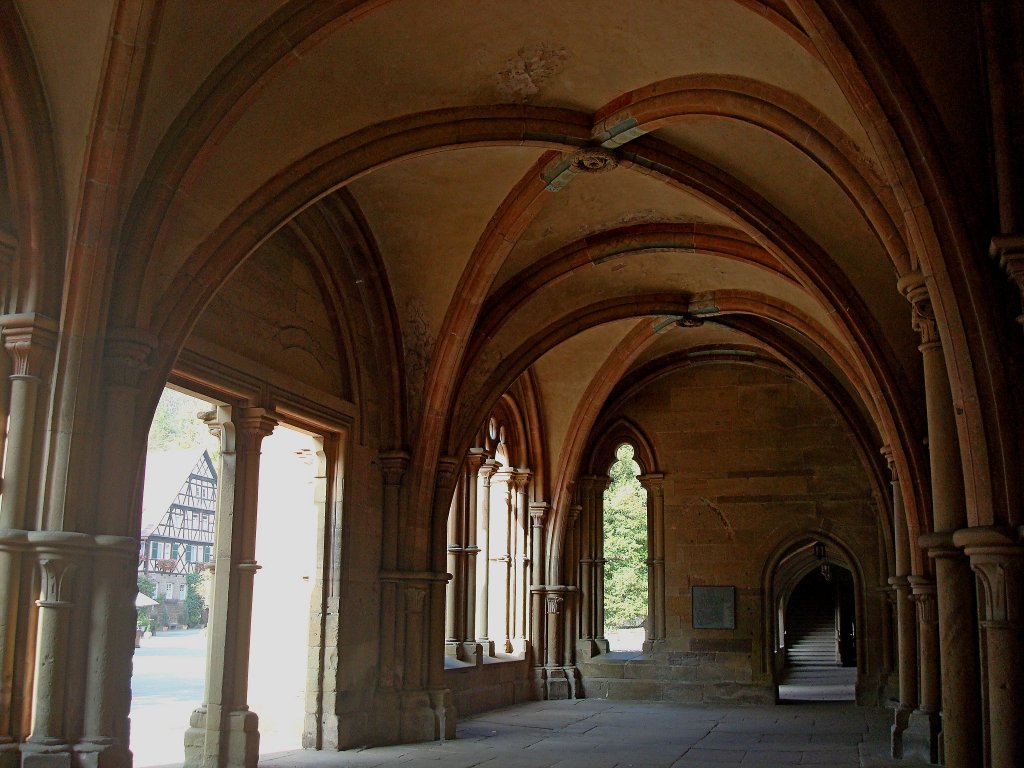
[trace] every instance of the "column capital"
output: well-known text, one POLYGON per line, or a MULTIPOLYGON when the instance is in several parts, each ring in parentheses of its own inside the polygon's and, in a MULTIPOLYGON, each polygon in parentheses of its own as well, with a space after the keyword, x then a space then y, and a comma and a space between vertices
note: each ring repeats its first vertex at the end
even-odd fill
POLYGON ((435 486, 439 488, 448 488, 451 484, 452 479, 459 467, 459 461, 456 457, 444 455, 438 458, 436 466, 435 486))
POLYGON ((954 534, 954 541, 963 548, 982 588, 984 613, 981 622, 988 626, 1010 626, 1019 624, 1022 619, 1021 601, 1023 597, 1021 584, 1024 579, 1024 543, 1021 542, 1019 532, 1013 529, 989 526, 962 529, 954 534))
POLYGON ((12 360, 12 377, 39 378, 41 360, 47 352, 55 349, 58 327, 57 322, 47 316, 36 313, 20 313, 0 316, 0 331, 4 346, 12 360))
POLYGON ((488 457, 482 463, 478 470, 478 475, 488 482, 499 468, 501 464, 492 458, 488 457))
POLYGON ((582 505, 578 503, 575 503, 569 506, 569 525, 572 526, 578 519, 581 513, 582 509, 582 505))
MULTIPOLYGON (((989 250, 990 254, 1006 272, 1010 280, 1017 288, 1024 301, 1024 234, 1018 233, 1000 234, 993 237, 991 241, 989 250)), ((1024 312, 1016 317, 1019 323, 1024 324, 1024 312)))
POLYGON ((637 476, 638 482, 649 492, 659 497, 663 495, 664 489, 664 473, 647 473, 637 476))
POLYGON ((477 447, 469 450, 466 457, 465 463, 470 476, 475 477, 479 476, 479 471, 484 462, 490 458, 489 454, 485 449, 477 447))
POLYGON ((403 477, 410 463, 410 454, 406 451, 397 448, 397 450, 381 451, 378 455, 383 476, 384 484, 392 486, 400 484, 403 477))
POLYGON ((884 459, 891 476, 891 480, 893 483, 898 482, 899 478, 893 450, 890 444, 885 444, 880 448, 880 452, 884 459))
POLYGON ((912 328, 920 334, 922 350, 938 345, 939 340, 934 310, 923 275, 918 271, 913 271, 900 278, 897 284, 898 288, 912 305, 912 328))
POLYGON ((543 526, 545 518, 550 508, 549 502, 531 502, 529 505, 529 513, 533 527, 539 527, 543 526))
POLYGON ((157 336, 138 329, 128 328, 114 331, 105 338, 103 356, 105 382, 108 386, 136 388, 142 375, 148 369, 150 356, 158 344, 157 336))
POLYGON ((561 612, 561 607, 564 602, 564 598, 557 594, 546 593, 545 598, 545 610, 546 614, 557 614, 561 612))
POLYGON ((243 407, 238 410, 238 415, 233 420, 238 435, 241 440, 242 446, 251 450, 259 450, 262 440, 273 432, 278 423, 271 410, 260 407, 243 407))
POLYGON ((927 577, 913 575, 908 578, 912 591, 910 598, 917 605, 919 618, 922 623, 929 624, 938 624, 937 598, 937 592, 935 580, 927 577))
POLYGON ((532 474, 530 470, 526 468, 516 468, 513 472, 510 483, 516 492, 524 492, 528 487, 532 474))

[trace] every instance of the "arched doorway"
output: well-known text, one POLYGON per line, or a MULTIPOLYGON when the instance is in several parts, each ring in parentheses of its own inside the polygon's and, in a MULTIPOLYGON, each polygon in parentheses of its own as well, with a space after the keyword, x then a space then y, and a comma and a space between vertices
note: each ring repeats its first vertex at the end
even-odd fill
POLYGON ((766 570, 766 609, 765 626, 770 636, 767 658, 778 701, 852 701, 860 698, 862 676, 866 669, 865 646, 859 639, 863 637, 863 587, 858 565, 845 546, 831 537, 820 534, 804 536, 780 548, 777 555, 769 559, 766 570))

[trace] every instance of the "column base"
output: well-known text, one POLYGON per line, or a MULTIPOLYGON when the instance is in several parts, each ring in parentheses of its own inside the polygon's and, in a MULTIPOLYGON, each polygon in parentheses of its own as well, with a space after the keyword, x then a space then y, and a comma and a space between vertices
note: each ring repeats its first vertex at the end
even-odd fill
POLYGON ((438 689, 433 691, 422 691, 404 692, 402 696, 399 728, 400 736, 399 742, 406 743, 451 739, 455 738, 456 712, 451 700, 450 692, 446 689, 438 689))
POLYGON ((912 706, 904 705, 898 705, 894 712, 894 722, 891 728, 891 736, 890 753, 893 759, 902 759, 905 753, 904 744, 904 733, 908 728, 913 710, 912 706))
POLYGON ((4 741, 0 741, 0 768, 17 768, 20 764, 21 759, 20 744, 11 740, 7 737, 4 741))
POLYGON ((72 768, 73 762, 72 747, 66 744, 42 744, 27 742, 21 745, 20 751, 22 768, 72 768))
POLYGON ((926 712, 921 710, 915 710, 909 714, 907 726, 902 734, 902 741, 904 757, 917 757, 935 765, 941 764, 941 718, 939 713, 926 712))
POLYGON ((132 753, 125 744, 113 739, 84 739, 74 746, 74 750, 78 757, 78 765, 82 768, 131 768, 133 761, 132 753))
POLYGON ((572 698, 571 691, 570 682, 565 673, 565 668, 559 667, 546 668, 545 683, 545 693, 544 698, 548 700, 566 700, 572 698))
POLYGON ((259 755, 259 719, 256 713, 249 710, 236 710, 229 713, 226 730, 222 731, 210 722, 209 713, 205 707, 199 707, 190 716, 190 725, 184 736, 185 759, 184 764, 186 768, 216 768, 220 764, 219 755, 222 751, 226 755, 223 765, 227 768, 255 768, 259 755))

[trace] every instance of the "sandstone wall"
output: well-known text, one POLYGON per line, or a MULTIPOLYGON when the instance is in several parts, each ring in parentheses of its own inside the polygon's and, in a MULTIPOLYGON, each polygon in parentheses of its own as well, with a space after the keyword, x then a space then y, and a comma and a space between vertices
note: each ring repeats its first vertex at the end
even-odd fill
POLYGON ((588 695, 690 701, 774 701, 768 634, 763 626, 765 565, 776 551, 802 533, 827 532, 847 545, 860 565, 866 591, 861 624, 870 634, 860 638, 872 668, 860 670, 861 688, 874 690, 879 644, 877 606, 877 508, 868 477, 856 453, 852 438, 823 399, 798 380, 769 370, 738 364, 717 364, 688 367, 658 379, 621 405, 613 416, 630 418, 651 440, 665 478, 666 642, 652 657, 612 663, 602 656, 583 666, 588 695), (736 629, 693 629, 691 591, 693 585, 733 585, 736 589, 736 629))

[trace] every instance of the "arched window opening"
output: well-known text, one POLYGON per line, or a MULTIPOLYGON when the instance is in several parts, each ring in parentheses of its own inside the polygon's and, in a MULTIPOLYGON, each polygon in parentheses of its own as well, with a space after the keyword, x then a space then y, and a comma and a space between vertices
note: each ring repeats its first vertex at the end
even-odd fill
POLYGON ((625 442, 616 449, 616 459, 609 471, 611 482, 604 494, 604 587, 605 597, 604 610, 606 633, 610 650, 641 650, 645 639, 645 627, 649 614, 648 575, 648 546, 647 493, 639 481, 640 467, 633 459, 636 449, 625 442))

